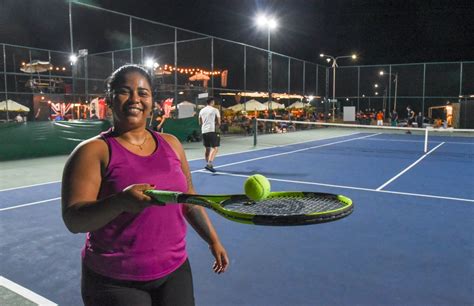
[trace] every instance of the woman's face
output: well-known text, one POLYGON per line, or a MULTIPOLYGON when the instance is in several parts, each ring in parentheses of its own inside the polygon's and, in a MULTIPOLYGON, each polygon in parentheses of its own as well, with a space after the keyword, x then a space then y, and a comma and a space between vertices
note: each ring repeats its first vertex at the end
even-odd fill
POLYGON ((132 71, 125 74, 123 80, 113 89, 112 96, 112 101, 114 118, 114 122, 121 124, 125 124, 134 127, 142 125, 146 125, 146 119, 152 108, 152 92, 151 87, 146 77, 144 77, 141 73, 132 71))

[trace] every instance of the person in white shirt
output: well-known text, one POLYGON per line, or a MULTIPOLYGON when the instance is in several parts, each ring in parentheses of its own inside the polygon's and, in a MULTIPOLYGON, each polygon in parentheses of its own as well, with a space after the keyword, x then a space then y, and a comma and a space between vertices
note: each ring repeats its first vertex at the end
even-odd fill
POLYGON ((221 120, 219 110, 214 107, 215 103, 215 99, 211 97, 207 101, 207 106, 202 109, 199 113, 199 124, 201 125, 201 129, 204 147, 205 147, 205 153, 206 165, 204 168, 214 173, 216 171, 213 166, 213 161, 217 154, 218 148, 220 145, 220 133, 218 133, 217 128, 221 125, 221 120))
POLYGON ((19 123, 23 122, 24 121, 22 116, 19 114, 15 117, 15 121, 19 123))

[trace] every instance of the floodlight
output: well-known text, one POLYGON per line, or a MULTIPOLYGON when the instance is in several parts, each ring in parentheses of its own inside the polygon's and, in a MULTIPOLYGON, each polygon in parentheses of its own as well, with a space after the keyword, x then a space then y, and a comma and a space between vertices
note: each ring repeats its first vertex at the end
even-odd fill
POLYGON ((267 21, 267 17, 265 15, 261 14, 257 16, 255 20, 257 26, 260 27, 264 27, 266 25, 267 21))
POLYGON ((73 64, 77 62, 78 57, 74 54, 71 54, 69 58, 71 63, 73 64))
POLYGON ((276 20, 273 18, 272 18, 268 20, 268 25, 269 29, 273 29, 277 28, 278 25, 276 20))
POLYGON ((153 68, 155 63, 153 59, 151 58, 149 58, 145 60, 145 66, 148 68, 153 68))

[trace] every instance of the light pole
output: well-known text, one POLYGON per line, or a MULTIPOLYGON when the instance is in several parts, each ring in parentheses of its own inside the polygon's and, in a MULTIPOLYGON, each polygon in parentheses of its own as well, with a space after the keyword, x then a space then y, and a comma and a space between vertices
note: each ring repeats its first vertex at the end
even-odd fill
POLYGON ((256 23, 257 27, 261 28, 265 28, 267 31, 267 41, 268 63, 268 89, 269 105, 269 109, 271 109, 272 95, 272 56, 270 48, 271 46, 271 34, 270 36, 271 30, 276 29, 278 25, 276 20, 274 17, 268 16, 261 14, 256 17, 256 23))
POLYGON ((394 105, 393 110, 397 111, 396 110, 397 95, 398 79, 398 73, 388 73, 382 70, 379 74, 382 76, 385 74, 387 74, 391 77, 392 76, 394 76, 395 87, 394 100, 394 105))
POLYGON ((335 84, 336 76, 336 67, 338 67, 337 62, 338 59, 345 58, 349 58, 356 59, 357 57, 355 54, 343 56, 338 56, 336 57, 329 55, 321 53, 319 57, 325 57, 328 63, 332 61, 333 77, 333 100, 332 98, 333 108, 332 121, 335 121, 335 88, 336 82, 335 84))

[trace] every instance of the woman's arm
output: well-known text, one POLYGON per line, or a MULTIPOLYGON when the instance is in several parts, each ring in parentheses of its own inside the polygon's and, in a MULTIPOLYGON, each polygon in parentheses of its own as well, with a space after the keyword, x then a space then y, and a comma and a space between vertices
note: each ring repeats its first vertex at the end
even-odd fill
MULTIPOLYGON (((220 273, 225 272, 229 264, 229 260, 225 249, 221 243, 217 233, 210 220, 205 209, 205 208, 195 205, 187 204, 183 204, 183 209, 185 217, 188 222, 203 240, 207 242, 212 253, 215 258, 213 269, 216 273, 220 273)), ((181 162, 181 168, 186 177, 188 188, 187 193, 194 194, 196 193, 192 183, 192 177, 189 169, 189 165, 186 158, 184 150, 181 144, 174 136, 167 134, 162 134, 167 141, 173 148, 179 157, 181 162)))
POLYGON ((104 141, 97 139, 93 139, 82 144, 73 152, 66 163, 63 174, 62 187, 62 214, 65 225, 72 233, 87 232, 97 230, 110 222, 123 212, 127 211, 137 213, 150 204, 150 198, 142 193, 143 190, 154 188, 147 184, 133 185, 118 194, 99 200, 97 199, 102 180, 102 174, 108 162, 108 149, 104 141))

